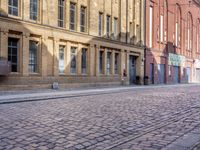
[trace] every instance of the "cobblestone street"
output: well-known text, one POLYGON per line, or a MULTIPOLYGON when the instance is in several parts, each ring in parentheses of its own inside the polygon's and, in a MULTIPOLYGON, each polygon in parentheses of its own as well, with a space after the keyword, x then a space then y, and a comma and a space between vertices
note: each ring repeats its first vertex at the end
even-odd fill
MULTIPOLYGON (((47 100, 7 103, 0 104, 0 149, 5 150, 30 150, 34 149, 41 150, 49 149, 60 150, 64 149, 75 150, 83 149, 98 150, 143 150, 158 150, 162 149, 179 150, 183 150, 191 148, 200 142, 200 85, 188 85, 184 86, 171 86, 161 87, 157 86, 146 88, 131 88, 128 90, 116 90, 115 92, 90 94, 79 96, 56 98, 47 100)), ((197 147, 193 149, 199 149, 197 147)))

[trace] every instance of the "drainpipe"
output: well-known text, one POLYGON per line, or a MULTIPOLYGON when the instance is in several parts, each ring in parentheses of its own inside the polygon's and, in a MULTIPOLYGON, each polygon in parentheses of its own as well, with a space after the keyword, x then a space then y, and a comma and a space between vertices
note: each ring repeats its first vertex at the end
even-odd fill
POLYGON ((147 68, 146 63, 146 57, 147 59, 146 55, 147 57, 146 52, 147 51, 146 44, 146 0, 144 0, 144 11, 143 9, 144 13, 144 19, 143 17, 144 21, 144 78, 146 75, 146 66, 147 68))
POLYGON ((128 42, 128 0, 126 0, 126 45, 128 42))

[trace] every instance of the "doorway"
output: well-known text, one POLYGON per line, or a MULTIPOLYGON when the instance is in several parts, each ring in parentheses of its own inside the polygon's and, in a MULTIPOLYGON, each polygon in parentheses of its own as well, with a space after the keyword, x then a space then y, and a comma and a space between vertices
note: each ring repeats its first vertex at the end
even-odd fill
POLYGON ((129 56, 129 72, 130 84, 135 84, 136 82, 136 57, 134 56, 129 56))

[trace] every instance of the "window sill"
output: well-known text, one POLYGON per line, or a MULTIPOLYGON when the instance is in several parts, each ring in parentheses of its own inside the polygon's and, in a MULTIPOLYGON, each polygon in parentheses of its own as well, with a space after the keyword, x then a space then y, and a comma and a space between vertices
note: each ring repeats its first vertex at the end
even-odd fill
POLYGON ((59 73, 59 76, 66 76, 66 74, 64 73, 59 73))
POLYGON ((22 19, 22 17, 20 16, 16 16, 9 14, 8 13, 8 17, 15 19, 22 19))
POLYGON ((39 76, 41 74, 37 73, 29 73, 30 76, 39 76))

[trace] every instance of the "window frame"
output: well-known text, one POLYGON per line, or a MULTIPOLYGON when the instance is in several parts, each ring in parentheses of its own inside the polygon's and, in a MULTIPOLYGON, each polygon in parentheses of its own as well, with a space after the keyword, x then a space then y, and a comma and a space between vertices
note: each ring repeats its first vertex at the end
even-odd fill
POLYGON ((20 56, 19 51, 19 40, 21 39, 10 37, 8 37, 8 63, 9 61, 11 65, 11 72, 14 73, 18 73, 19 71, 19 54, 20 56), (16 58, 16 62, 13 62, 13 56, 17 57, 16 58), (13 55, 13 49, 16 49, 17 50, 15 55, 14 53, 13 55), (13 71, 13 66, 16 66, 16 71, 13 71), (13 46, 13 41, 16 40, 15 42, 16 42, 15 46, 13 46), (13 40, 10 46, 9 42, 10 44, 10 41, 9 40, 13 40))
POLYGON ((86 25, 87 27, 87 7, 83 6, 81 6, 80 9, 80 31, 82 32, 86 32, 87 30, 86 25))
POLYGON ((14 6, 14 2, 15 0, 8 0, 8 4, 7 2, 8 6, 8 14, 12 16, 19 17, 20 15, 19 9, 20 7, 20 0, 16 0, 17 3, 17 6, 14 6), (18 14, 14 14, 14 9, 16 9, 16 13, 18 14), (10 3, 11 1, 11 5, 10 3), (11 11, 10 12, 10 10, 11 10, 11 11))
POLYGON ((69 16, 70 14, 69 19, 69 29, 73 31, 77 30, 76 29, 76 8, 77 10, 76 6, 77 8, 76 3, 70 2, 70 7, 69 12, 70 10, 69 16), (73 8, 71 7, 74 6, 73 8), (73 23, 72 21, 73 19, 73 23))
POLYGON ((98 35, 101 36, 103 35, 103 13, 101 12, 99 12, 99 18, 98 22, 99 20, 98 25, 98 35))
POLYGON ((65 18, 65 0, 58 0, 58 27, 64 28, 65 18))
POLYGON ((106 15, 106 35, 109 39, 111 32, 111 16, 110 15, 106 15))
POLYGON ((39 50, 38 41, 36 41, 30 40, 29 43, 29 73, 34 74, 34 73, 38 73, 39 72, 38 65, 38 54, 39 50), (31 42, 36 43, 36 48, 35 49, 31 48, 31 42), (32 52, 35 51, 34 53, 32 52))
POLYGON ((88 49, 86 48, 82 48, 81 51, 81 73, 83 74, 87 74, 87 63, 88 55, 87 57, 88 53, 88 49), (86 53, 83 53, 84 52, 86 53), (83 55, 84 54, 86 55, 83 55))
POLYGON ((71 46, 70 51, 70 73, 72 74, 76 74, 77 72, 77 52, 78 48, 74 46, 71 46), (72 64, 73 61, 74 64, 72 64))
POLYGON ((59 59, 58 66, 59 64, 58 70, 59 68, 59 74, 64 74, 65 72, 65 48, 67 48, 63 45, 59 45, 59 59), (61 60, 61 54, 63 55, 62 58, 63 57, 61 60), (62 63, 64 64, 61 64, 62 63))
POLYGON ((29 1, 30 3, 29 7, 30 5, 29 9, 30 7, 29 15, 30 13, 30 20, 37 21, 39 17, 38 15, 39 13, 39 2, 40 4, 39 0, 31 0, 29 1), (35 6, 36 8, 35 12, 31 11, 34 9, 35 6))

